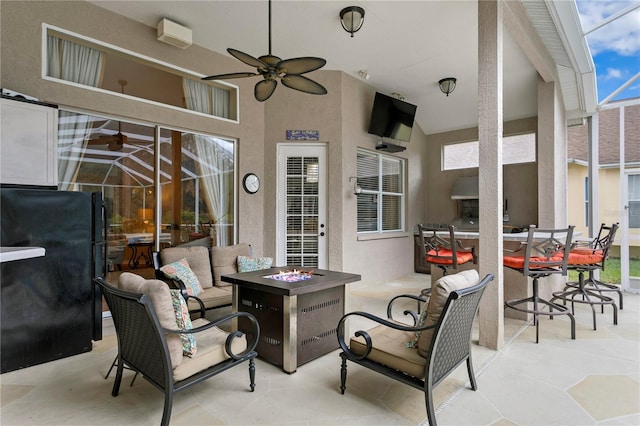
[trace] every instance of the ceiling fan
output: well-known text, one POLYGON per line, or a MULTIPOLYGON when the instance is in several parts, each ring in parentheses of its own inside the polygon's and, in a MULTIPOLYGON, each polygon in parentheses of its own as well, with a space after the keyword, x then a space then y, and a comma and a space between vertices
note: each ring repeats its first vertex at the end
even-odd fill
MULTIPOLYGON (((126 135, 121 132, 121 121, 118 121, 118 132, 113 135, 101 135, 97 138, 91 139, 87 142, 93 145, 107 145, 108 149, 112 151, 117 151, 121 150, 128 139, 126 135)), ((124 87, 128 83, 124 80, 119 80, 118 82, 121 86, 121 93, 125 94, 124 93, 124 87)))
POLYGON ((325 59, 314 57, 302 57, 283 60, 271 54, 271 0, 269 0, 268 15, 269 39, 269 53, 258 58, 231 48, 226 49, 233 57, 257 69, 257 73, 243 72, 215 75, 203 78, 203 80, 218 80, 251 77, 260 75, 264 78, 256 84, 254 90, 255 99, 261 102, 266 101, 272 95, 276 88, 278 78, 284 86, 310 94, 323 95, 328 92, 322 85, 302 75, 323 67, 326 63, 325 59))

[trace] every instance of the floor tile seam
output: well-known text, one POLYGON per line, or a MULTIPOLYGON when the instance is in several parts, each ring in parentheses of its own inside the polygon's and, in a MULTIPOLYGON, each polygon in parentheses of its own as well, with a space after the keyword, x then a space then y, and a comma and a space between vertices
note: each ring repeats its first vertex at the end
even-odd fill
MULTIPOLYGON (((526 323, 518 329, 518 330, 510 339, 506 341, 502 348, 496 351, 488 358, 485 361, 480 368, 476 370, 474 366, 474 371, 476 379, 482 376, 482 375, 488 368, 494 364, 507 348, 511 346, 526 329, 532 320, 526 323)), ((446 398, 435 410, 436 415, 438 414, 457 398, 466 388, 470 388, 470 381, 466 380, 463 386, 460 387, 446 398)), ((505 417, 498 409, 498 412, 502 415, 503 419, 505 417)))

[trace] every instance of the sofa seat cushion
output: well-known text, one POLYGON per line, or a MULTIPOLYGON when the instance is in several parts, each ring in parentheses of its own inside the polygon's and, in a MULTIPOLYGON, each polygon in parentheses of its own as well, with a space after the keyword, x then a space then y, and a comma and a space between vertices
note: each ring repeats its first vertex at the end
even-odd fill
MULTIPOLYGON (((409 374, 420 379, 424 379, 425 373, 426 359, 420 355, 416 349, 407 347, 404 343, 412 339, 415 333, 392 329, 383 325, 379 325, 367 331, 372 340, 372 350, 369 355, 368 359, 389 367, 409 374)), ((357 354, 364 354, 366 346, 363 338, 359 337, 351 337, 350 346, 351 351, 357 354)))
MULTIPOLYGON (((204 370, 229 358, 224 349, 226 339, 229 334, 216 327, 212 328, 196 334, 198 349, 196 355, 190 358, 185 357, 183 361, 178 367, 173 370, 173 378, 175 382, 185 379, 198 372, 204 370)), ((238 354, 247 349, 246 337, 244 336, 233 339, 231 349, 233 353, 238 354)), ((210 322, 205 319, 198 319, 193 321, 193 327, 196 328, 205 325, 210 322)))
MULTIPOLYGON (((452 291, 464 289, 479 283, 479 274, 475 269, 471 269, 454 274, 444 276, 438 280, 432 288, 431 295, 427 307, 427 316, 424 325, 429 326, 437 324, 449 296, 452 291)), ((418 353, 427 359, 431 350, 431 345, 434 333, 434 329, 426 329, 420 335, 418 341, 418 353)))
MULTIPOLYGON (((120 275, 118 282, 118 287, 123 290, 134 293, 147 295, 151 301, 161 326, 167 329, 178 330, 175 313, 169 287, 163 281, 152 279, 148 280, 138 275, 129 272, 125 272, 120 275)), ((183 347, 181 339, 178 334, 167 334, 166 339, 172 365, 174 369, 182 363, 183 359, 183 347)))
MULTIPOLYGON (((205 288, 197 297, 202 301, 206 309, 230 305, 232 302, 232 287, 217 287, 213 287, 205 288)), ((196 300, 192 298, 188 298, 188 307, 190 311, 198 310, 200 307, 196 300)))
POLYGON ((251 248, 249 244, 245 243, 240 243, 229 246, 217 246, 211 248, 211 264, 213 271, 214 285, 220 287, 229 286, 232 284, 221 281, 221 276, 227 274, 233 274, 238 272, 237 265, 237 260, 238 256, 251 256, 251 248))
POLYGON ((213 282, 209 252, 208 248, 200 246, 191 246, 185 247, 181 246, 164 248, 160 253, 161 260, 163 265, 167 265, 179 261, 184 258, 188 263, 190 268, 196 276, 202 288, 205 289, 213 286, 213 282))

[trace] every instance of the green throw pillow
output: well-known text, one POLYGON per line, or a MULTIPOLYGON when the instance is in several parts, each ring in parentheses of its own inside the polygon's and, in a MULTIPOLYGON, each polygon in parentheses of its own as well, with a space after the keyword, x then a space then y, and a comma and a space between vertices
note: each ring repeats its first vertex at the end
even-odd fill
POLYGON ((238 268, 238 272, 247 272, 259 270, 268 269, 272 266, 273 259, 269 257, 257 257, 257 258, 245 256, 238 256, 237 261, 238 268))

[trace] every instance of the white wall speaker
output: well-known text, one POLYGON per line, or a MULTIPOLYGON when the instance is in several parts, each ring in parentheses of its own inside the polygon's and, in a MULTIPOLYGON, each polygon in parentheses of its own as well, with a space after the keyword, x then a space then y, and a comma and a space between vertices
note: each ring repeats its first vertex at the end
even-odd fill
POLYGON ((157 24, 157 38, 158 40, 182 49, 189 47, 192 43, 192 30, 188 28, 164 18, 157 24))

